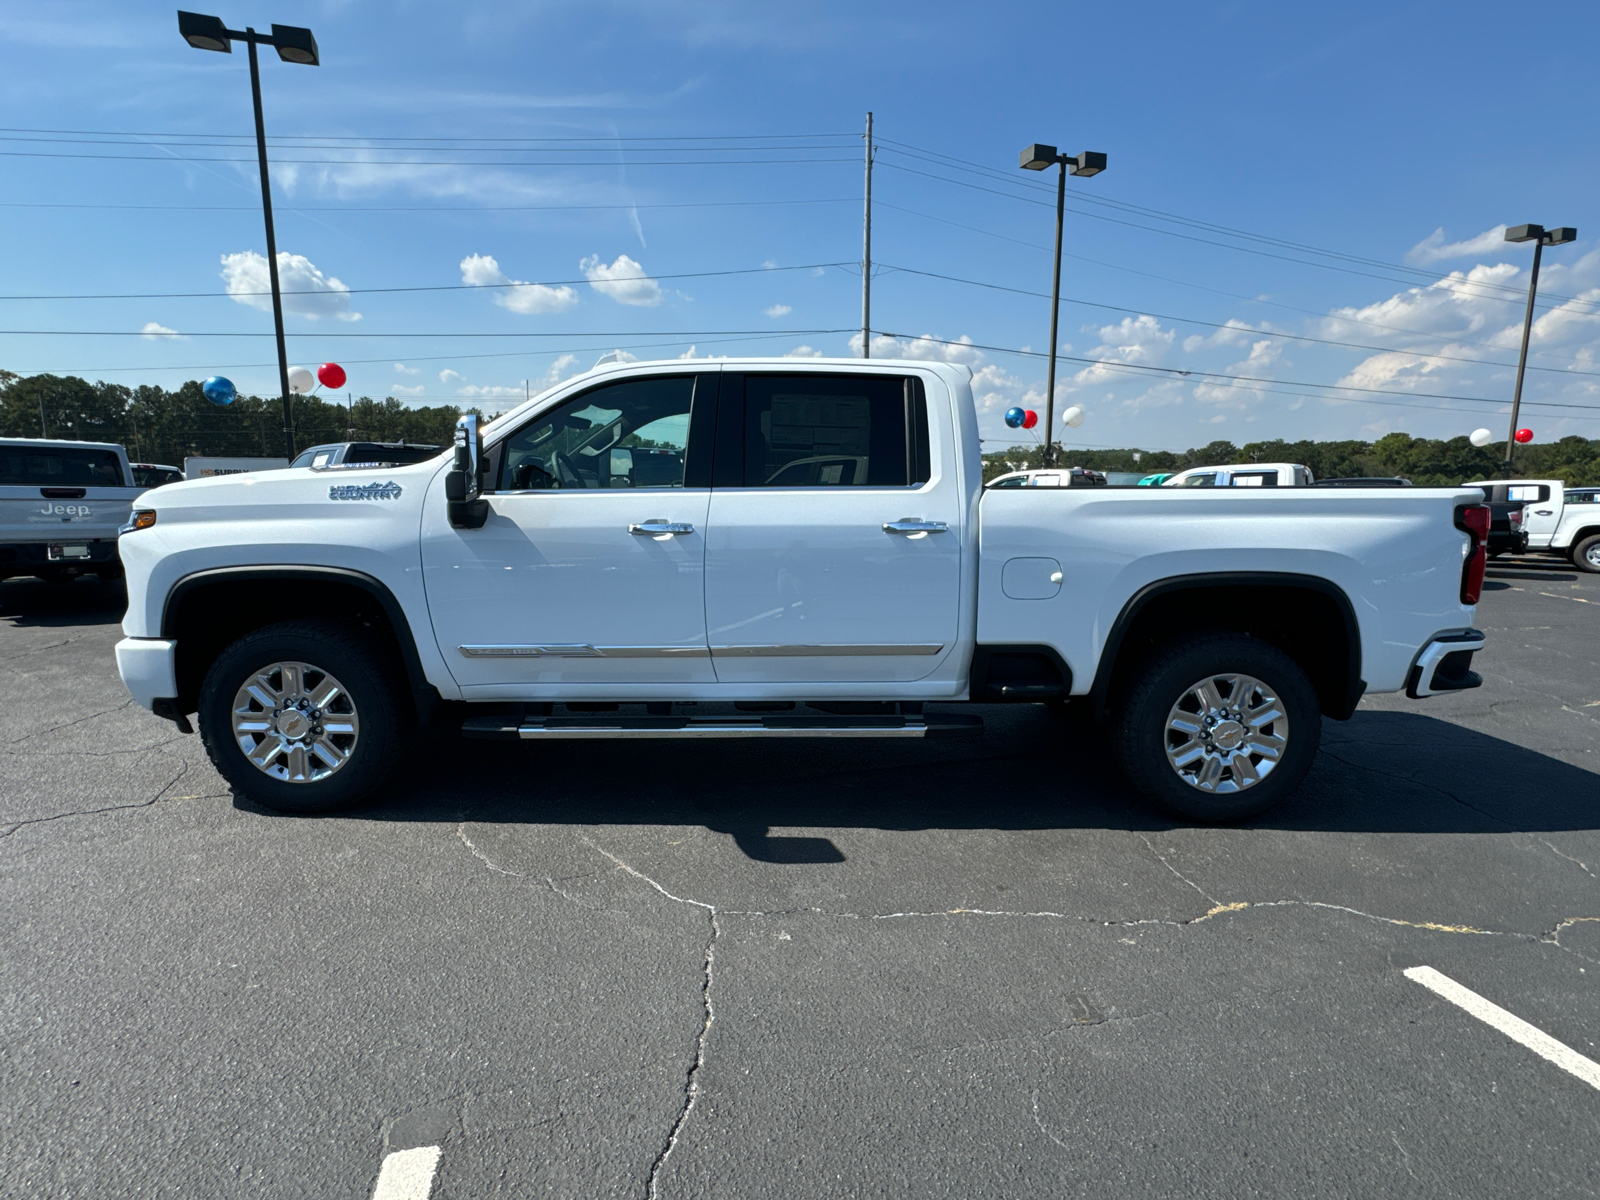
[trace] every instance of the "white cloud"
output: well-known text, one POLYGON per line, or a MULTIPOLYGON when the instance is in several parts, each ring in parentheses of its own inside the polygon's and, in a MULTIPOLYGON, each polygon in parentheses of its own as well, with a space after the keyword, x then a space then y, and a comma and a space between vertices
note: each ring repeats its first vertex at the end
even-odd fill
POLYGON ((472 399, 525 399, 525 389, 520 386, 489 386, 469 385, 457 389, 456 394, 461 397, 472 399))
POLYGON ((473 254, 460 262, 462 282, 469 286, 495 287, 494 303, 523 315, 554 313, 566 310, 578 302, 578 295, 574 289, 563 285, 554 287, 512 280, 502 273, 494 256, 473 254))
POLYGON ((407 375, 416 375, 420 373, 421 368, 409 367, 402 363, 394 363, 394 369, 398 372, 407 375))
MULTIPOLYGON (((1241 381, 1237 384, 1227 384, 1219 382, 1201 383, 1195 386, 1194 395, 1197 400, 1214 405, 1229 405, 1237 409, 1246 407, 1267 394, 1262 389, 1268 385, 1241 381)), ((1268 338, 1254 341, 1246 358, 1227 367, 1222 373, 1248 377, 1252 380, 1274 379, 1273 370, 1281 358, 1281 343, 1274 339, 1268 338)))
MULTIPOLYGON (((1157 365, 1163 362, 1175 339, 1175 330, 1161 328, 1159 321, 1150 315, 1144 314, 1137 317, 1126 317, 1116 324, 1099 327, 1096 331, 1101 343, 1087 352, 1087 357, 1111 363, 1134 365, 1157 365)), ((1128 373, 1100 366, 1089 366, 1079 371, 1073 378, 1078 386, 1128 381, 1128 373)))
POLYGON ((1264 331, 1255 329, 1247 323, 1236 319, 1230 318, 1222 327, 1209 336, 1191 335, 1184 340, 1183 345, 1185 352, 1193 353, 1199 350, 1221 346, 1232 346, 1244 344, 1253 336, 1264 331))
POLYGON ((154 341, 172 338, 180 338, 184 336, 175 331, 156 322, 152 321, 146 323, 140 331, 145 339, 154 341))
POLYGON ((585 258, 578 264, 594 289, 622 304, 636 306, 657 306, 662 300, 662 290, 659 284, 645 273, 642 265, 625 254, 621 254, 609 267, 596 254, 585 258))
POLYGON ((1428 237, 1411 248, 1405 256, 1405 260, 1413 265, 1426 266, 1441 261, 1487 255, 1505 247, 1504 236, 1507 227, 1502 223, 1472 238, 1447 244, 1443 228, 1438 228, 1428 237))
POLYGON ((462 377, 459 373, 451 369, 446 368, 440 371, 438 376, 441 383, 447 384, 462 377))
POLYGON ((622 349, 614 349, 599 356, 593 366, 597 366, 614 363, 625 363, 638 361, 638 357, 630 352, 622 349))
MULTIPOLYGON (((361 314, 350 309, 349 287, 335 277, 326 275, 304 256, 281 251, 276 255, 284 311, 312 319, 331 317, 346 321, 360 321, 361 314)), ((272 308, 270 274, 267 259, 253 250, 220 256, 227 294, 240 303, 266 311, 272 308)))
POLYGON ((421 385, 410 386, 394 384, 390 386, 392 392, 398 395, 415 397, 420 396, 425 393, 425 387, 421 385))
POLYGON ((578 357, 574 354, 568 353, 559 356, 539 379, 534 381, 541 390, 551 387, 577 372, 578 357))
POLYGON ((775 269, 780 265, 776 259, 767 259, 762 264, 763 268, 769 270, 775 269))
POLYGON ((819 358, 824 357, 822 352, 808 345, 802 345, 784 353, 782 357, 803 358, 819 358))
POLYGON ((793 311, 791 306, 780 304, 774 304, 764 310, 765 315, 771 318, 778 318, 787 315, 793 311))
MULTIPOLYGON (((985 360, 985 354, 973 347, 970 335, 962 335, 955 339, 940 339, 931 333, 912 338, 898 338, 888 335, 878 334, 873 336, 871 347, 872 358, 894 358, 941 362, 959 363, 974 367, 985 360)), ((859 332, 851 335, 849 342, 851 354, 858 357, 861 353, 862 337, 859 332)))

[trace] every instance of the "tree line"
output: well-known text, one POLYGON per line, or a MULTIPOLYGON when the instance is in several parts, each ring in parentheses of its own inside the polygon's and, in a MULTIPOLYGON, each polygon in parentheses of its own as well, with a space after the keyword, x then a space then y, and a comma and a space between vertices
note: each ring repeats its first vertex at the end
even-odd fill
MULTIPOLYGON (((1184 451, 1084 450, 1058 446, 1057 463, 1103 471, 1152 473, 1181 471, 1190 467, 1256 462, 1288 462, 1306 465, 1317 479, 1349 477, 1404 477, 1419 486, 1444 486, 1500 477, 1505 445, 1500 442, 1480 450, 1464 436, 1444 440, 1417 438, 1397 431, 1374 441, 1288 441, 1277 439, 1239 445, 1221 440, 1184 451)), ((1562 479, 1568 487, 1600 486, 1600 440, 1571 435, 1556 442, 1518 446, 1515 457, 1515 478, 1562 479)), ((983 456, 985 480, 1010 471, 1042 466, 1042 445, 987 453, 983 456)))
MULTIPOLYGON (((134 387, 67 376, 39 375, 23 377, 0 369, 0 436, 59 438, 117 443, 126 446, 131 460, 181 466, 186 456, 287 457, 281 399, 240 395, 226 407, 207 401, 197 380, 171 390, 148 384, 134 387)), ((335 397, 296 396, 291 407, 295 447, 300 450, 319 443, 359 440, 451 445, 455 424, 464 410, 451 406, 409 408, 393 397, 360 397, 341 404, 335 397)))

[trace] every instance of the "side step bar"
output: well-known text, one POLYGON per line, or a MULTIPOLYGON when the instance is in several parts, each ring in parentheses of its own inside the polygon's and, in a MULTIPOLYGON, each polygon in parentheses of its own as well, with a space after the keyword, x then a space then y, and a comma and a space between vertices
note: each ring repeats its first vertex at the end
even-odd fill
POLYGON ((521 721, 495 716, 467 718, 462 727, 463 737, 516 740, 623 738, 916 738, 954 733, 981 732, 983 724, 979 716, 934 714, 914 717, 893 716, 819 717, 806 716, 726 717, 608 717, 596 719, 569 717, 535 718, 521 721))

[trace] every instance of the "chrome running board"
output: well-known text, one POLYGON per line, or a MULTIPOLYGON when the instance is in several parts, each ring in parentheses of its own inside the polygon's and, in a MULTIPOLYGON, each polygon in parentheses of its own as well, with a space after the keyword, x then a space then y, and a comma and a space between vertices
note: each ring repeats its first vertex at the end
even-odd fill
POLYGON ((516 721, 498 717, 473 717, 463 722, 462 734, 472 738, 539 740, 554 739, 683 738, 921 738, 932 735, 982 731, 982 718, 966 715, 935 714, 924 716, 866 716, 666 717, 549 717, 516 721))

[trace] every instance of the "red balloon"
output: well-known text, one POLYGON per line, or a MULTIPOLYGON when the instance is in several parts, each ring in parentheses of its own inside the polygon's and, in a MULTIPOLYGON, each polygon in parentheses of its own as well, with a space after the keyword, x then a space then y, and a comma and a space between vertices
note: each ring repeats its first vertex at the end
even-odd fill
POLYGON ((317 369, 317 378, 322 385, 331 389, 337 389, 342 387, 347 379, 346 373, 342 367, 335 363, 324 363, 317 369))
POLYGON ((1023 427, 1030 429, 1036 426, 1038 419, 1038 415, 1036 411, 1032 410, 1025 410, 1023 423, 1023 427))
POLYGON ((1532 441, 1534 437, 1533 431, 1527 427, 1516 431, 1514 436, 1517 443, 1522 444, 1526 444, 1532 441))

